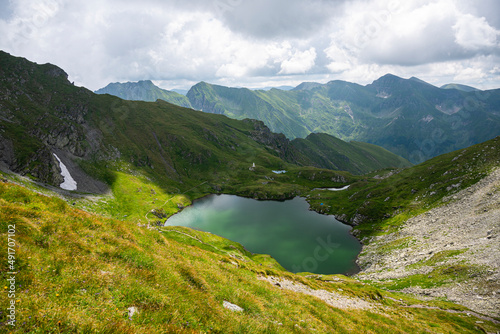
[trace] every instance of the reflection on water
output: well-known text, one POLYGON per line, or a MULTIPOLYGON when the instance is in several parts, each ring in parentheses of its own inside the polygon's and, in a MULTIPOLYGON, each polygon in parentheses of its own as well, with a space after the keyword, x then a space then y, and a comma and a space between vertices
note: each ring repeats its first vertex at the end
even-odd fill
POLYGON ((351 227, 339 222, 332 216, 321 215, 313 211, 309 211, 309 206, 303 197, 287 201, 261 201, 229 195, 211 195, 195 202, 192 206, 186 208, 181 212, 167 220, 166 225, 185 226, 216 234, 241 244, 248 250, 254 253, 270 254, 286 269, 293 272, 312 272, 322 274, 331 274, 340 273, 347 274, 357 272, 357 267, 354 261, 361 249, 361 245, 349 232, 351 227))

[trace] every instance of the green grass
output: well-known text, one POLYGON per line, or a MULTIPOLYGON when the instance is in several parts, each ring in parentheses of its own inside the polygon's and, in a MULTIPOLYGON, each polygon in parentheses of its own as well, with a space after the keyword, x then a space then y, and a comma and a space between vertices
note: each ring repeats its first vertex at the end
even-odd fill
POLYGON ((354 175, 362 174, 388 167, 408 167, 412 164, 404 159, 380 147, 371 144, 356 142, 352 142, 348 143, 326 134, 318 134, 312 133, 304 139, 297 138, 292 141, 292 145, 300 151, 304 156, 302 163, 308 165, 336 170, 348 171, 354 175))
MULTIPOLYGON (((387 233, 393 231, 409 218, 415 216, 452 200, 455 193, 472 185, 480 180, 500 163, 500 151, 496 148, 500 146, 500 136, 484 143, 436 157, 416 166, 401 170, 393 170, 391 176, 383 178, 374 178, 376 173, 372 173, 352 184, 347 190, 338 192, 320 191, 314 191, 309 194, 308 201, 313 209, 330 214, 343 215, 345 221, 352 224, 356 223, 355 232, 361 238, 387 233)), ((387 175, 387 171, 383 170, 379 175, 387 175)))
POLYGON ((407 267, 412 268, 418 268, 424 266, 434 266, 439 263, 447 260, 453 257, 461 254, 467 251, 469 249, 467 248, 463 249, 455 250, 446 250, 436 253, 430 258, 424 261, 421 261, 416 263, 409 266, 407 267))
MULTIPOLYGON (((492 323, 476 324, 475 319, 437 310, 402 308, 388 298, 397 296, 339 274, 319 280, 286 272, 269 256, 252 254, 236 243, 211 234, 179 227, 165 227, 161 231, 138 226, 135 219, 122 221, 87 213, 68 205, 63 199, 41 195, 17 185, 0 182, 0 216, 1 240, 6 240, 7 226, 15 224, 16 233, 16 315, 18 322, 14 332, 47 333, 104 333, 168 332, 189 333, 251 333, 332 332, 347 333, 353 330, 375 333, 402 333, 431 331, 434 325, 447 332, 478 333, 480 327, 491 330, 492 323), (328 305, 316 298, 280 289, 257 279, 259 275, 279 276, 305 284, 315 289, 340 292, 347 296, 367 299, 374 303, 375 310, 343 310, 328 305), (245 312, 235 313, 223 308, 222 303, 225 299, 244 308, 245 312), (133 305, 140 312, 129 319, 126 311, 133 305), (377 307, 385 307, 383 312, 376 311, 377 307), (341 282, 334 281, 334 277, 340 278, 341 282)), ((1 329, 8 332, 6 313, 0 313, 1 329)), ((6 305, 10 301, 5 293, 0 296, 0 305, 6 305)), ((0 259, 3 267, 7 263, 6 252, 1 252, 0 259)), ((126 183, 135 187, 135 178, 126 183)), ((2 279, 5 283, 6 271, 2 269, 2 279)))
POLYGON ((386 243, 377 249, 377 253, 378 252, 382 254, 388 254, 394 252, 394 251, 403 249, 407 248, 414 242, 414 238, 410 237, 407 237, 399 239, 386 243))
POLYGON ((464 264, 454 264, 452 265, 435 265, 432 271, 426 274, 418 274, 407 276, 401 279, 395 279, 390 282, 381 283, 380 286, 390 290, 399 290, 410 287, 415 286, 423 288, 430 288, 442 286, 442 285, 459 283, 483 274, 487 271, 483 267, 464 264))

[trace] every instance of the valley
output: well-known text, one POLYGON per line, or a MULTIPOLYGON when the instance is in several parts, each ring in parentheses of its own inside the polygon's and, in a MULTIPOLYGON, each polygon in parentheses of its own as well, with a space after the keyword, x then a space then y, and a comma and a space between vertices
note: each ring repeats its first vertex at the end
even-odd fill
MULTIPOLYGON (((205 96, 202 112, 158 100, 153 102, 124 100, 107 94, 100 95, 69 83, 67 73, 53 64, 40 65, 0 51, 0 223, 4 240, 9 226, 15 226, 15 258, 17 330, 25 332, 216 333, 328 333, 332 332, 409 333, 417 332, 492 333, 500 330, 498 307, 499 252, 498 247, 500 142, 495 90, 488 93, 480 108, 467 116, 467 124, 449 125, 448 113, 464 120, 466 110, 453 111, 456 97, 463 101, 475 93, 427 86, 418 80, 385 76, 367 87, 343 82, 303 85, 289 92, 272 89, 267 92, 200 85, 188 95, 205 96), (361 271, 352 277, 302 266, 299 270, 287 270, 272 256, 248 250, 239 242, 184 226, 164 226, 168 218, 208 195, 245 200, 295 200, 287 202, 340 220, 363 245, 357 261, 361 271), (325 124, 337 125, 345 133, 325 134, 300 129, 305 138, 288 139, 285 132, 296 127, 295 119, 278 113, 292 105, 303 112, 297 101, 329 105, 332 115, 315 115, 325 124), (435 111, 422 123, 420 113, 410 120, 403 110, 394 118, 401 97, 416 86, 444 111, 435 111), (444 139, 422 162, 391 153, 389 148, 422 149, 415 143, 426 138, 444 139), (268 120, 241 113, 226 116, 225 103, 236 96, 267 116, 268 120), (343 140, 363 131, 378 134, 405 134, 399 143, 389 136, 368 143, 343 140), (286 130, 275 132, 266 121, 282 120, 286 130), (275 109, 271 96, 291 103, 275 109), (379 125, 366 130, 366 123, 352 123, 367 118, 379 125), (364 104, 379 100, 377 115, 364 104), (68 173, 75 183, 66 188, 68 173), (391 141, 388 149, 374 145, 391 141), (400 130, 417 128, 418 134, 400 130), (444 131, 433 138, 437 128, 444 131)), ((406 112, 429 106, 429 98, 410 94, 406 112)), ((9 330, 7 313, 0 313, 0 329, 9 330)), ((12 303, 7 294, 0 295, 1 305, 12 303)), ((3 251, 0 260, 7 264, 9 256, 3 251)), ((2 280, 7 281, 7 271, 2 270, 2 280)), ((309 257, 315 257, 315 241, 309 257)))
MULTIPOLYGON (((494 138, 500 129, 499 98, 500 90, 496 89, 484 91, 462 85, 450 84, 439 88, 414 77, 404 79, 391 74, 387 74, 367 85, 363 86, 350 82, 335 80, 324 84, 312 82, 305 82, 290 90, 271 89, 267 91, 228 87, 201 82, 191 87, 186 96, 193 108, 209 113, 222 114, 235 119, 250 118, 260 120, 274 132, 284 134, 288 139, 307 138, 311 134, 324 133, 346 141, 366 142, 380 146, 414 163, 420 163, 430 158, 494 138)), ((133 95, 123 95, 120 89, 106 91, 120 97, 133 99, 133 95)), ((142 89, 144 95, 160 89, 154 85, 154 88, 142 89)), ((139 89, 143 86, 133 83, 126 83, 139 89)))

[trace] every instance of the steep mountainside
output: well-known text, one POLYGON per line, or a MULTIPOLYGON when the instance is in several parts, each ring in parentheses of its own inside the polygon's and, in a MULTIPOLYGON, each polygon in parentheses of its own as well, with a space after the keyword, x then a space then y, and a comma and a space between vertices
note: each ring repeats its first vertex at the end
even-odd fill
POLYGON ((159 99, 184 107, 191 108, 191 105, 187 97, 179 93, 162 89, 153 84, 149 79, 137 82, 117 83, 111 83, 104 87, 94 92, 98 94, 108 94, 116 96, 126 100, 136 100, 154 102, 159 99))
POLYGON ((308 200, 314 210, 328 214, 335 214, 337 218, 355 226, 353 233, 361 239, 364 245, 357 261, 363 271, 357 277, 384 288, 418 294, 424 298, 445 298, 467 306, 479 312, 499 316, 498 292, 500 273, 498 265, 500 258, 498 246, 500 210, 500 149, 500 136, 486 142, 433 158, 419 165, 400 171, 378 172, 370 178, 351 184, 347 190, 334 192, 317 189, 311 193, 308 200))
POLYGON ((379 145, 415 163, 421 162, 438 155, 488 140, 500 134, 500 90, 478 91, 469 91, 453 89, 440 89, 416 78, 404 79, 388 74, 368 85, 363 86, 343 81, 332 81, 326 84, 312 83, 304 83, 289 91, 274 89, 267 91, 252 91, 242 88, 230 88, 202 83, 193 86, 187 95, 193 107, 211 113, 224 114, 235 119, 252 118, 261 120, 275 132, 281 132, 289 138, 304 138, 311 133, 327 133, 344 140, 353 140, 367 142, 379 145))
MULTIPOLYGON (((111 166, 116 169, 121 162, 128 163, 159 181, 176 189, 188 189, 200 180, 206 181, 205 189, 215 191, 243 191, 245 183, 253 184, 275 169, 293 169, 306 165, 333 168, 310 160, 283 135, 272 133, 262 122, 250 120, 237 121, 222 115, 213 115, 189 109, 182 108, 160 100, 156 102, 128 101, 109 95, 99 95, 70 84, 64 71, 50 64, 40 65, 2 53, 0 86, 1 96, 0 142, 3 147, 0 158, 6 168, 22 174, 29 174, 41 181, 56 185, 61 183, 59 165, 53 152, 80 178, 78 191, 91 191, 102 186, 96 182, 84 182, 85 173, 81 169, 108 183, 113 180, 105 172, 111 166), (249 168, 254 163, 263 168, 249 172, 249 168)), ((274 189, 271 183, 264 192, 278 196, 297 193, 300 187, 296 184, 288 184, 286 191, 274 189)), ((380 161, 376 159, 369 170, 398 165, 386 159, 381 149, 380 161)), ((343 168, 354 173, 365 171, 353 165, 344 164, 343 168)))
POLYGON ((386 166, 391 166, 400 168, 407 167, 411 165, 407 160, 396 155, 376 145, 353 141, 348 143, 327 134, 318 134, 314 133, 307 136, 305 139, 297 138, 292 141, 292 145, 302 152, 306 159, 300 160, 303 164, 322 168, 326 168, 336 170, 347 170, 354 174, 362 174, 367 173, 375 169, 382 169, 386 166))

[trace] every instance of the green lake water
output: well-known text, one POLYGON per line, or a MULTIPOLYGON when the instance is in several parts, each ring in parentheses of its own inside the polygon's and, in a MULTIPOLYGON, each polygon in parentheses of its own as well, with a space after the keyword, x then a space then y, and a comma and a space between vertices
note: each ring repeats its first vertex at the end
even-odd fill
POLYGON ((358 271, 355 260, 361 249, 359 241, 350 234, 351 227, 339 222, 332 216, 322 215, 313 211, 308 211, 309 206, 305 199, 298 197, 292 200, 284 201, 261 201, 230 195, 212 195, 196 201, 192 205, 168 219, 165 225, 184 226, 212 233, 240 243, 248 250, 253 253, 269 254, 279 262, 283 267, 292 272, 311 272, 321 274, 352 274, 358 271))

